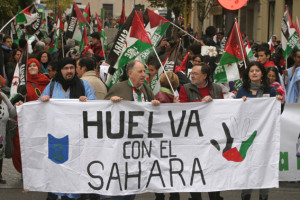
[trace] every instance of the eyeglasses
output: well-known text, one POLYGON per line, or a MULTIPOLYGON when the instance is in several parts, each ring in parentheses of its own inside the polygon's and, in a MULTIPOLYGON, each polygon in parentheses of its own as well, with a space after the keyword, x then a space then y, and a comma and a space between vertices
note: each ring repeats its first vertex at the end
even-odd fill
POLYGON ((75 70, 75 67, 73 66, 71 67, 64 67, 61 69, 66 71, 69 70, 75 70))

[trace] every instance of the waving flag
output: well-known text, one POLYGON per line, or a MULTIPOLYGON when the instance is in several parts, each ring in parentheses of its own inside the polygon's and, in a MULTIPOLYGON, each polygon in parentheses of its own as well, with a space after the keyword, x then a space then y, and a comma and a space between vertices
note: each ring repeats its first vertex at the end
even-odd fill
POLYGON ((55 51, 59 48, 59 38, 61 38, 61 36, 64 31, 64 25, 62 21, 61 8, 61 7, 59 4, 59 9, 58 16, 56 24, 57 24, 57 28, 53 36, 53 39, 49 46, 50 47, 49 49, 50 53, 51 53, 55 51))
POLYGON ((96 18, 97 22, 98 33, 100 33, 100 39, 105 51, 107 50, 107 41, 106 43, 107 38, 105 34, 105 32, 103 28, 103 26, 97 14, 98 13, 94 13, 96 14, 96 18))
POLYGON ((89 24, 91 21, 91 14, 90 9, 90 5, 89 2, 86 6, 84 12, 83 10, 83 15, 89 24))
POLYGON ((289 12, 286 5, 286 11, 285 9, 284 15, 282 21, 281 34, 283 55, 286 60, 296 46, 299 50, 300 49, 299 36, 296 31, 291 19, 289 12))
POLYGON ((217 83, 222 83, 236 80, 240 78, 245 68, 242 63, 245 59, 246 53, 245 49, 241 35, 238 25, 237 20, 235 20, 235 22, 228 39, 225 48, 219 63, 214 72, 214 76, 216 84, 217 83))
POLYGON ((254 54, 247 38, 247 42, 246 51, 248 59, 255 57, 254 56, 254 54))
MULTIPOLYGON (((145 25, 145 29, 149 36, 153 45, 156 46, 157 46, 168 28, 170 24, 170 21, 152 11, 153 10, 147 9, 143 16, 144 23, 145 25)), ((141 62, 145 63, 149 55, 153 53, 153 49, 151 48, 149 49, 148 49, 140 55, 140 58, 141 62)))
POLYGON ((68 27, 66 33, 66 38, 71 39, 73 39, 79 43, 81 43, 82 37, 82 31, 81 27, 89 23, 87 21, 84 17, 82 13, 75 2, 74 2, 72 11, 70 21, 69 19, 68 27))
POLYGON ((122 11, 120 19, 120 29, 122 29, 122 27, 126 20, 125 11, 125 4, 124 0, 122 2, 122 11))
POLYGON ((84 50, 85 46, 89 45, 88 44, 88 40, 87 35, 86 26, 84 26, 83 29, 83 34, 82 39, 80 45, 80 52, 82 52, 84 50))
POLYGON ((298 35, 300 36, 300 31, 298 18, 296 15, 295 23, 294 27, 295 25, 295 29, 298 35))
POLYGON ((20 59, 16 66, 12 81, 12 83, 10 93, 10 101, 13 103, 15 103, 23 98, 27 93, 27 81, 26 74, 28 55, 28 45, 26 45, 25 49, 22 54, 20 59))
POLYGON ((142 52, 146 49, 152 47, 152 43, 144 27, 139 18, 138 14, 133 9, 133 13, 130 17, 128 23, 126 21, 118 36, 116 41, 111 51, 112 55, 109 57, 109 61, 111 61, 113 57, 118 57, 117 62, 113 65, 111 64, 116 70, 111 78, 108 79, 107 84, 110 88, 111 87, 118 82, 120 78, 123 73, 125 65, 132 60, 133 60, 142 52), (129 29, 127 32, 127 27, 129 29))
POLYGON ((27 7, 23 10, 20 11, 20 7, 18 13, 16 17, 16 24, 31 24, 37 19, 37 15, 38 11, 33 3, 32 5, 27 7))

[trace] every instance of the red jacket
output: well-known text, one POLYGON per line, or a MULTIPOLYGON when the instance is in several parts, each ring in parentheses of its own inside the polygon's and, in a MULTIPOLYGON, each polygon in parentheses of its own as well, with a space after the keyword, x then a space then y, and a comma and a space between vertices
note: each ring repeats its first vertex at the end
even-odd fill
POLYGON ((162 103, 173 103, 174 96, 165 92, 159 91, 161 92, 159 92, 155 95, 155 99, 160 101, 162 103))

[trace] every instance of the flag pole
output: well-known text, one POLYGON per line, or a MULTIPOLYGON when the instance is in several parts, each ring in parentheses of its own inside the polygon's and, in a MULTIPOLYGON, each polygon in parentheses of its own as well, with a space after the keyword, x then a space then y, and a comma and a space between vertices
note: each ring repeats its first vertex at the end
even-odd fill
POLYGON ((6 27, 6 26, 10 24, 12 20, 13 21, 16 17, 16 15, 11 19, 1 28, 0 33, 2 33, 2 32, 6 27))
POLYGON ((235 17, 235 22, 236 30, 238 31, 237 35, 238 33, 238 37, 241 51, 242 52, 243 60, 245 67, 246 69, 247 67, 245 60, 244 49, 243 50, 242 45, 240 35, 239 27, 238 27, 236 18, 235 17))
POLYGON ((65 57, 64 48, 64 43, 63 36, 63 32, 61 35, 62 49, 63 59, 65 57))
POLYGON ((205 45, 202 40, 200 40, 196 38, 183 29, 178 26, 172 22, 170 22, 172 25, 184 32, 193 39, 201 43, 202 43, 204 44, 200 44, 204 46, 205 45))
POLYGON ((164 68, 166 66, 162 66, 164 65, 162 64, 156 51, 154 46, 152 47, 157 57, 160 64, 163 69, 163 70, 166 75, 166 77, 170 86, 172 91, 175 97, 175 92, 170 81, 168 76, 164 68))
MULTIPOLYGON (((102 42, 102 47, 104 55, 104 61, 106 61, 106 53, 105 55, 106 52, 105 51, 103 38, 100 38, 101 44, 102 42)), ((104 31, 104 30, 103 29, 103 31, 104 31)))

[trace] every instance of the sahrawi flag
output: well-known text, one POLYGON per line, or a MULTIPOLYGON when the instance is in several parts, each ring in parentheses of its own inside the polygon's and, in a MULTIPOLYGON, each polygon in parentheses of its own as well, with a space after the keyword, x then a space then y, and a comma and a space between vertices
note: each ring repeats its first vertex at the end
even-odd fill
POLYGON ((300 32, 299 23, 297 15, 295 21, 294 27, 295 25, 295 29, 298 35, 300 36, 300 32))
POLYGON ((13 104, 14 103, 22 99, 27 93, 27 81, 26 74, 27 76, 26 70, 27 66, 28 54, 28 45, 26 45, 25 49, 22 54, 20 59, 16 66, 13 77, 10 91, 11 97, 10 95, 10 100, 13 104))
POLYGON ((89 23, 85 26, 89 27, 89 31, 91 35, 93 32, 93 23, 91 19, 90 3, 89 2, 86 6, 84 12, 83 10, 83 15, 87 21, 89 23))
POLYGON ((120 24, 119 28, 122 29, 125 22, 126 22, 125 9, 125 1, 123 0, 122 3, 122 10, 120 18, 120 24))
POLYGON ((82 27, 87 24, 88 24, 87 20, 84 17, 82 13, 75 2, 74 2, 72 11, 70 20, 69 21, 67 30, 66 34, 66 38, 69 39, 73 39, 79 43, 81 43, 82 39, 82 27))
POLYGON ((118 82, 120 78, 123 73, 125 65, 132 60, 133 60, 142 52, 146 49, 150 48, 152 47, 152 43, 144 27, 139 18, 138 14, 134 10, 133 18, 130 24, 131 24, 128 33, 127 33, 126 29, 124 29, 126 25, 130 25, 126 21, 121 30, 121 38, 117 38, 117 39, 111 51, 115 54, 119 55, 118 59, 115 65, 110 65, 112 66, 116 69, 108 85, 110 87, 111 87, 118 82), (127 35, 125 40, 124 35, 122 35, 122 32, 126 33, 127 34, 127 35), (123 46, 121 50, 121 45, 123 46))
POLYGON ((281 33, 282 37, 281 36, 282 41, 282 45, 283 55, 286 60, 296 46, 299 50, 300 49, 299 36, 296 31, 294 27, 288 10, 286 5, 286 11, 285 9, 284 15, 282 21, 281 33))
POLYGON ((33 35, 39 30, 42 23, 42 14, 38 12, 38 11, 34 4, 30 6, 29 6, 17 14, 16 19, 16 24, 24 24, 28 35, 33 35))
POLYGON ((247 42, 246 51, 248 59, 250 59, 254 57, 254 54, 247 38, 247 42))
POLYGON ((63 35, 64 29, 64 25, 62 21, 61 9, 61 5, 59 5, 59 10, 58 14, 57 23, 56 23, 57 25, 55 33, 54 32, 53 36, 50 46, 49 44, 50 48, 49 49, 50 53, 54 52, 55 51, 59 48, 59 38, 61 38, 62 33, 63 35))
POLYGON ((91 21, 91 14, 90 9, 90 5, 89 2, 86 6, 85 10, 83 11, 83 15, 89 24, 91 21))
POLYGON ((96 15, 97 24, 98 32, 100 35, 100 39, 105 51, 107 50, 107 40, 104 29, 103 30, 103 26, 97 14, 98 13, 95 13, 96 15))
MULTIPOLYGON (((149 36, 153 45, 153 46, 157 46, 160 41, 168 28, 170 24, 170 21, 169 21, 163 17, 153 12, 152 10, 148 9, 144 12, 143 19, 145 25, 145 29, 149 36)), ((145 64, 147 59, 149 55, 153 53, 153 49, 151 48, 143 52, 140 56, 140 60, 145 64)))
POLYGON ((222 83, 236 80, 240 78, 242 74, 245 67, 240 64, 245 58, 246 54, 244 44, 243 45, 241 34, 238 25, 237 20, 235 20, 235 22, 228 39, 221 58, 219 63, 214 73, 215 82, 218 83, 222 83))

